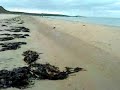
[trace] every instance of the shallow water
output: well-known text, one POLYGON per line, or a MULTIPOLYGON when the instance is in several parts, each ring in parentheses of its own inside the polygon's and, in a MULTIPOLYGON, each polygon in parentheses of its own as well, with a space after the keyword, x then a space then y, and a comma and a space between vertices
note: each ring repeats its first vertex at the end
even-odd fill
POLYGON ((69 21, 75 21, 89 23, 98 24, 112 26, 120 26, 120 18, 111 18, 97 17, 57 17, 51 16, 47 18, 61 19, 69 21))

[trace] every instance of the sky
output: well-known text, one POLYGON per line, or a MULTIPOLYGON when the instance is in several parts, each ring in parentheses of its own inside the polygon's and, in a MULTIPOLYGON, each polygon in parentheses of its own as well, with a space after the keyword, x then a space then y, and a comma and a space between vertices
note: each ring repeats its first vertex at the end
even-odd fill
POLYGON ((120 0, 0 0, 0 6, 3 6, 5 9, 13 11, 19 11, 35 13, 53 13, 58 14, 75 15, 85 16, 94 17, 113 17, 120 18, 120 0))

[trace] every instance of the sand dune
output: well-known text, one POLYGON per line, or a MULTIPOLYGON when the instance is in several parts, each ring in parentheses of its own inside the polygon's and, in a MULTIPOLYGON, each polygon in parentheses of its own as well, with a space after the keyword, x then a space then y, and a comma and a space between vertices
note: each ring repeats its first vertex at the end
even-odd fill
MULTIPOLYGON (((10 68, 25 65, 25 63, 20 59, 24 58, 21 55, 22 52, 29 49, 37 51, 41 53, 42 53, 41 58, 38 62, 39 62, 43 63, 48 62, 54 65, 58 66, 62 69, 66 66, 74 67, 78 66, 83 68, 87 70, 74 74, 67 79, 66 80, 52 81, 48 80, 40 81, 36 81, 35 86, 31 87, 33 88, 29 88, 26 90, 120 90, 120 84, 119 86, 120 80, 119 76, 120 74, 120 68, 119 64, 120 60, 119 53, 119 35, 120 33, 119 28, 115 27, 102 26, 75 22, 66 21, 62 20, 53 20, 51 19, 32 16, 20 16, 18 17, 25 21, 24 26, 30 28, 31 34, 30 32, 30 37, 26 38, 27 45, 23 46, 22 47, 21 49, 14 51, 1 52, 0 58, 1 64, 0 62, 1 68, 5 67, 7 62, 8 68, 10 68), (10 61, 6 61, 10 58, 14 58, 10 61), (6 59, 3 62, 2 59, 6 59)), ((10 88, 12 89, 7 89, 10 90, 18 90, 16 89, 10 88)), ((19 39, 14 40, 19 42, 19 39)), ((25 41, 23 40, 21 39, 21 41, 25 41)))

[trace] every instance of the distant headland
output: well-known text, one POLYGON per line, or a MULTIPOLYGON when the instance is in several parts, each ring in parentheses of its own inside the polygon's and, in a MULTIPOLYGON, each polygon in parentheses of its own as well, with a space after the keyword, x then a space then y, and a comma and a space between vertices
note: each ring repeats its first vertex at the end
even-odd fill
POLYGON ((38 14, 40 13, 33 13, 21 12, 9 11, 4 8, 5 7, 0 6, 0 15, 1 13, 4 14, 20 14, 29 15, 42 16, 55 16, 68 17, 84 17, 82 16, 73 16, 60 14, 54 14, 44 13, 38 14))

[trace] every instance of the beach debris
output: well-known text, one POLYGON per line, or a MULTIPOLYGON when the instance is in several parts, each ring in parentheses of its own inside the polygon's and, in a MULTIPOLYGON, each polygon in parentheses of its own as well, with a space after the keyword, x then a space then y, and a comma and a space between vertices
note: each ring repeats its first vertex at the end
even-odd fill
POLYGON ((31 71, 33 74, 32 73, 33 78, 40 80, 43 79, 56 80, 62 80, 67 78, 68 77, 68 73, 65 71, 60 71, 59 68, 49 64, 49 63, 45 64, 32 64, 29 66, 31 71))
POLYGON ((6 21, 5 23, 10 23, 6 21))
POLYGON ((53 27, 54 30, 56 27, 53 27))
POLYGON ((69 74, 73 74, 71 73, 82 71, 87 71, 85 69, 77 67, 76 68, 66 67, 65 66, 66 72, 69 74))
MULTIPOLYGON (((23 45, 28 44, 25 42, 3 42, 5 43, 0 43, 0 52, 3 51, 12 50, 16 50, 22 47, 20 46, 23 45)), ((1 33, 0 36, 3 36, 1 37, 0 37, 0 41, 8 41, 13 40, 17 38, 26 38, 30 35, 26 33, 27 34, 21 34, 17 33, 11 34, 13 33, 1 33)), ((27 28, 23 26, 19 26, 17 27, 13 26, 12 25, 10 29, 4 29, 4 31, 15 32, 29 32, 31 31, 27 28)), ((5 23, 12 23, 17 22, 24 23, 24 21, 23 21, 19 18, 12 18, 14 19, 9 19, 11 20, 7 19, 6 18, 5 23)), ((2 26, 5 26, 3 23, 2 26)), ((2 29, 1 31, 3 31, 2 29)))
POLYGON ((30 35, 28 34, 12 34, 9 36, 13 36, 15 38, 25 38, 30 35))
POLYGON ((85 26, 87 25, 82 25, 85 26))
POLYGON ((23 24, 25 22, 23 21, 22 21, 17 24, 23 24))
POLYGON ((25 42, 13 42, 11 43, 0 43, 0 44, 2 47, 0 50, 1 51, 11 50, 15 50, 22 47, 20 46, 23 45, 28 44, 25 42))
POLYGON ((30 83, 29 78, 30 78, 30 74, 29 71, 30 71, 28 67, 19 67, 12 70, 13 71, 5 70, 1 70, 0 73, 0 89, 5 89, 11 87, 18 88, 22 89, 27 87, 30 83))
POLYGON ((23 19, 22 21, 20 17, 16 17, 14 18, 8 19, 4 19, 5 22, 10 23, 8 22, 13 23, 14 23, 18 22, 23 21, 23 19))
POLYGON ((0 25, 3 27, 7 27, 7 25, 3 24, 4 25, 0 25))
POLYGON ((11 29, 7 29, 4 31, 15 32, 30 32, 28 28, 24 27, 15 27, 11 29))
POLYGON ((4 34, 0 34, 0 35, 4 35, 9 36, 12 34, 5 33, 4 34))
POLYGON ((47 80, 45 79, 52 80, 63 80, 69 77, 70 74, 78 72, 83 70, 83 69, 78 67, 74 68, 66 67, 65 70, 61 71, 60 71, 59 67, 53 66, 55 65, 51 65, 48 63, 44 64, 34 63, 29 63, 29 61, 34 60, 31 62, 35 62, 38 58, 39 60, 39 53, 38 53, 34 51, 29 50, 24 52, 23 51, 23 56, 27 57, 27 61, 23 60, 29 65, 27 66, 15 68, 12 70, 5 70, 5 69, 0 71, 0 89, 4 89, 14 87, 12 88, 17 88, 22 89, 29 88, 29 86, 34 85, 34 82, 33 81, 37 79, 38 80, 47 80))
POLYGON ((0 41, 7 41, 15 39, 12 37, 2 37, 1 39, 0 37, 0 41))
POLYGON ((37 60, 38 58, 39 60, 39 53, 38 53, 34 51, 29 50, 24 52, 23 53, 22 55, 24 56, 24 60, 27 64, 31 64, 37 60))
POLYGON ((25 38, 30 35, 28 34, 13 34, 10 36, 13 36, 15 38, 25 38))
POLYGON ((39 80, 43 79, 54 80, 62 80, 68 78, 69 74, 75 73, 83 70, 83 68, 78 68, 80 67, 69 69, 70 70, 64 69, 66 70, 60 71, 61 70, 57 67, 49 64, 50 63, 44 64, 40 64, 36 63, 38 64, 33 64, 29 65, 30 69, 32 73, 32 77, 34 77, 34 78, 39 80), (76 70, 77 68, 77 72, 76 70))
POLYGON ((26 37, 30 35, 28 34, 13 34, 3 33, 5 34, 0 34, 1 35, 11 36, 13 39, 18 38, 26 38, 26 37))

